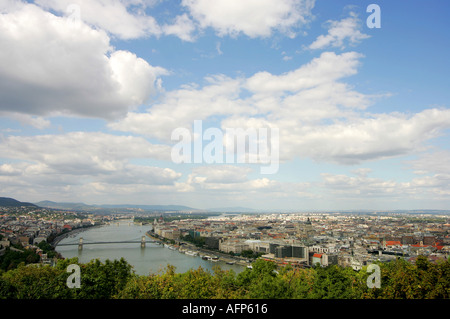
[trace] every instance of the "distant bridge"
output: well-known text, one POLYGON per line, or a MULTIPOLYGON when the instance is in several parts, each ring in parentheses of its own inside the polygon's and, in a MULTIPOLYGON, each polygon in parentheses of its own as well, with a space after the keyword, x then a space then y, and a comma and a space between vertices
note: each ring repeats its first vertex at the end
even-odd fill
MULTIPOLYGON (((94 242, 84 242, 82 237, 80 237, 78 243, 66 243, 56 245, 58 246, 71 246, 78 245, 78 249, 81 250, 84 245, 103 244, 111 244, 132 243, 140 243, 141 247, 145 247, 146 241, 145 236, 141 236, 141 240, 134 240, 118 241, 114 241, 94 242)), ((158 242, 153 240, 149 240, 149 242, 158 243, 160 242, 158 242)))

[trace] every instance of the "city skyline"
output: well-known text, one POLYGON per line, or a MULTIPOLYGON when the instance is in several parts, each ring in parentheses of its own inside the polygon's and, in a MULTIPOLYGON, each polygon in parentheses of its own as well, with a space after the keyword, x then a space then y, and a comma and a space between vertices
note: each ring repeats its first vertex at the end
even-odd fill
POLYGON ((62 0, 7 1, 0 2, 0 61, 0 195, 28 202, 51 201, 96 204, 183 205, 200 209, 237 206, 268 210, 393 210, 448 209, 450 202, 450 127, 448 37, 450 4, 444 1, 423 2, 286 0, 244 1, 207 0, 159 1, 83 1, 62 0), (192 132, 193 142, 198 141, 194 123, 203 123, 202 135, 210 129, 218 133, 231 129, 279 131, 276 150, 277 170, 269 174, 261 174, 261 163, 223 159, 217 163, 205 162, 205 158, 177 164, 172 155, 176 141, 172 135, 179 129, 192 132))

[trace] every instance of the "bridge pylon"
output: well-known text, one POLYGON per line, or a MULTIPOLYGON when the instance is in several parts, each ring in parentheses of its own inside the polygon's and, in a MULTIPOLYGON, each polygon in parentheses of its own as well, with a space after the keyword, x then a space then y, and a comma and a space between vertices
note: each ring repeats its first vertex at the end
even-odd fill
POLYGON ((141 248, 145 248, 145 236, 142 236, 141 239, 141 248))
POLYGON ((81 236, 79 239, 78 250, 82 250, 83 246, 83 239, 81 236))

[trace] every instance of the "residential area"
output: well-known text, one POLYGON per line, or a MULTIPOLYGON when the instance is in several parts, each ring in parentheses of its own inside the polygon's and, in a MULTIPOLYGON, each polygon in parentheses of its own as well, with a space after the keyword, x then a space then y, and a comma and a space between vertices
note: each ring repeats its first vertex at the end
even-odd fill
MULTIPOLYGON (((184 252, 190 240, 189 252, 195 251, 220 256, 224 260, 246 261, 249 263, 257 257, 273 261, 280 265, 290 264, 295 267, 307 268, 318 264, 322 266, 337 265, 359 270, 364 266, 378 260, 383 262, 402 257, 413 264, 419 255, 424 255, 432 262, 449 258, 450 254, 450 218, 449 214, 389 213, 315 213, 223 214, 202 219, 187 217, 165 221, 162 217, 165 213, 159 213, 159 217, 155 216, 149 228, 152 234, 171 243, 171 248, 184 252)), ((11 250, 34 250, 40 257, 39 263, 51 264, 56 260, 54 255, 51 259, 38 245, 42 242, 55 244, 71 231, 103 224, 119 218, 134 218, 133 214, 98 215, 86 212, 75 212, 36 207, 1 207, 0 212, 0 256, 4 254, 7 248, 11 250)))
POLYGON ((381 213, 377 214, 335 213, 304 213, 300 214, 266 214, 224 215, 201 220, 185 219, 165 222, 161 219, 154 219, 153 230, 157 236, 173 241, 175 247, 180 247, 180 239, 191 238, 202 238, 202 247, 234 256, 239 256, 243 252, 251 250, 264 259, 274 261, 280 265, 287 264, 300 267, 310 267, 318 263, 323 266, 334 264, 359 270, 365 265, 377 260, 384 262, 398 258, 403 258, 413 263, 418 255, 424 255, 432 262, 450 257, 450 220, 448 215, 424 214, 407 214, 381 213))
POLYGON ((90 214, 62 211, 38 207, 33 207, 24 206, 20 207, 0 207, 0 257, 4 254, 7 248, 13 251, 22 252, 26 250, 33 250, 40 258, 39 263, 52 264, 55 260, 47 255, 38 245, 42 242, 50 244, 58 240, 63 236, 73 230, 93 226, 102 223, 106 217, 96 216, 90 214))

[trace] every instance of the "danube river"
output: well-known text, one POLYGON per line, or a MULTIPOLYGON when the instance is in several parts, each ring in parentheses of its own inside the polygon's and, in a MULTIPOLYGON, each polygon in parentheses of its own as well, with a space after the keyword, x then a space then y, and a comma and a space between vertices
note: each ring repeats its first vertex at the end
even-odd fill
POLYGON ((78 251, 78 246, 79 238, 82 237, 84 243, 92 242, 129 241, 140 241, 142 237, 151 229, 152 225, 139 225, 135 224, 130 220, 123 220, 98 227, 93 227, 81 232, 69 234, 69 236, 61 240, 56 247, 56 251, 66 258, 78 257, 80 263, 86 263, 94 259, 100 259, 101 261, 119 259, 122 257, 132 266, 137 275, 147 275, 151 273, 156 274, 164 270, 168 264, 175 266, 178 273, 182 273, 192 269, 196 269, 200 266, 204 269, 213 272, 213 267, 218 264, 223 270, 233 269, 237 274, 246 268, 239 265, 230 265, 222 261, 214 261, 204 260, 199 256, 190 256, 157 243, 149 243, 150 238, 146 235, 146 243, 145 248, 141 248, 140 243, 88 244, 83 245, 83 249, 78 251), (72 244, 76 245, 66 246, 58 246, 62 244, 72 244))

